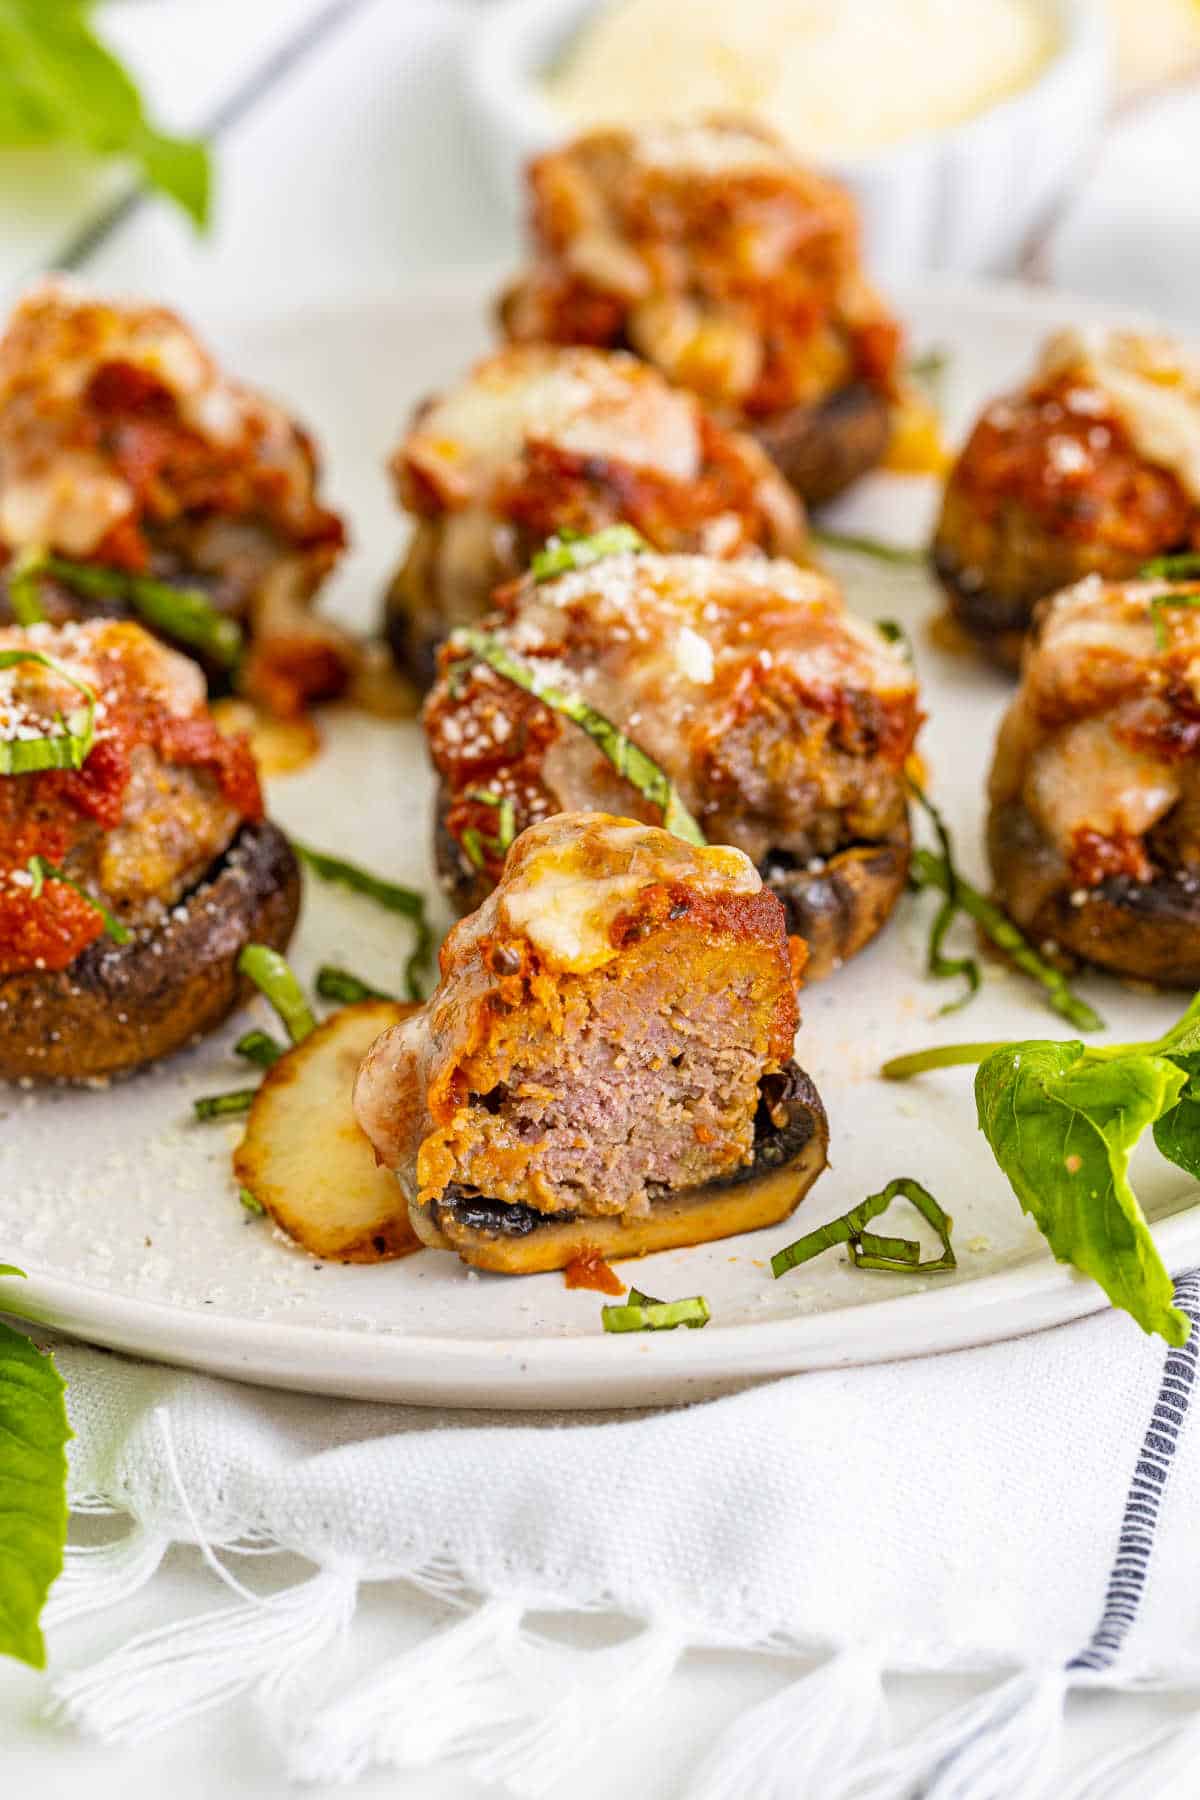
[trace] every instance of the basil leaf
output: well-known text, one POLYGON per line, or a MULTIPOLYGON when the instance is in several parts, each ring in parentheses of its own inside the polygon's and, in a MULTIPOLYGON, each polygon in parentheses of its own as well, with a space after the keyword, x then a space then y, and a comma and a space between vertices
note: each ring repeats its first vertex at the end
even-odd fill
POLYGON ((1058 1260, 1068 1262, 1096 1280, 1116 1306, 1130 1313, 1143 1329, 1179 1346, 1188 1338, 1189 1320, 1172 1302, 1173 1286, 1128 1179, 1129 1158, 1144 1130, 1174 1108, 1189 1077, 1170 1060, 1137 1047, 1108 1061, 1087 1054, 1081 1041, 1032 1041, 1008 1045, 992 1053, 978 1068, 975 1085, 979 1124, 1023 1209, 1033 1217, 1058 1260))
POLYGON ((1153 1130, 1156 1145, 1164 1157, 1200 1181, 1200 1053, 1184 1058, 1172 1057, 1188 1078, 1176 1107, 1155 1122, 1153 1130))
POLYGON ((115 56, 97 38, 90 25, 91 0, 0 0, 0 147, 58 143, 75 146, 98 157, 127 157, 137 166, 144 181, 172 198, 201 228, 207 223, 210 197, 209 155, 202 143, 162 134, 147 117, 136 85, 115 56))
MULTIPOLYGON (((14 1657, 36 1668, 45 1667, 45 1647, 39 1621, 50 1588, 61 1570, 67 1525, 65 1444, 71 1436, 63 1400, 64 1384, 50 1356, 42 1354, 25 1336, 0 1323, 0 1654, 14 1657)), ((0 1276, 22 1273, 9 1265, 0 1265, 0 1276)))

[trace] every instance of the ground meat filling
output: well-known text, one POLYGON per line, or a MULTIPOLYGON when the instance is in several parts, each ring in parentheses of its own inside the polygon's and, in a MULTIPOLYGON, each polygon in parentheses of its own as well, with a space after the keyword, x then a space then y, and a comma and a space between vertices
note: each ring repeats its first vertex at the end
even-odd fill
POLYGON ((535 264, 502 301, 502 323, 512 339, 628 347, 720 410, 756 420, 820 403, 856 381, 892 393, 902 344, 898 327, 862 278, 854 206, 843 190, 796 163, 777 140, 751 126, 711 123, 593 132, 533 162, 530 178, 535 264))
POLYGON ((662 967, 659 956, 635 953, 577 987, 563 1013, 561 1038, 533 1036, 546 1019, 513 1019, 511 1042, 500 1021, 493 1030, 486 1069, 503 1076, 485 1093, 468 1093, 466 1115, 447 1144, 458 1184, 499 1200, 518 1203, 534 1192, 542 1213, 637 1214, 647 1210, 655 1192, 690 1189, 752 1162, 759 1082, 765 1046, 755 1032, 737 1030, 739 1017, 759 1014, 763 973, 751 965, 731 972, 723 959, 687 953, 681 936, 675 967, 662 967))
POLYGON ((1169 876, 1200 874, 1200 622, 1189 583, 1105 583, 1093 575, 1048 603, 1027 653, 1021 687, 1002 725, 990 781, 994 859, 1004 868, 1005 899, 1019 924, 1032 924, 1047 899, 1067 888, 1080 905, 1090 892, 1114 883, 1147 885, 1169 876), (1017 834, 1025 846, 1020 858, 1002 851, 1017 834))
MULTIPOLYGON (((735 1186, 769 1170, 786 1166, 798 1157, 813 1137, 819 1104, 813 1084, 794 1061, 789 1061, 779 1072, 763 1077, 759 1084, 759 1098, 754 1121, 753 1153, 749 1160, 708 1186, 735 1186)), ((505 1204, 452 1181, 435 1207, 440 1223, 460 1231, 522 1238, 546 1224, 572 1221, 581 1215, 561 1210, 551 1214, 523 1204, 505 1204)), ((671 1190, 659 1184, 648 1184, 649 1205, 670 1197, 671 1190)))
MULTIPOLYGON (((68 882, 98 898, 128 927, 158 925, 231 845, 243 824, 261 820, 264 807, 254 762, 245 739, 221 737, 205 709, 203 679, 194 665, 128 622, 106 622, 0 631, 0 650, 34 648, 91 686, 97 697, 94 747, 79 771, 55 770, 0 777, 0 975, 32 967, 62 969, 104 931, 102 914, 68 882), (55 865, 63 878, 38 878, 29 865, 35 856, 55 865)), ((58 730, 57 720, 79 707, 80 695, 56 673, 33 663, 20 663, 0 673, 0 735, 13 741, 58 730)))
POLYGON ((659 830, 602 815, 560 815, 517 840, 502 886, 446 940, 440 988, 424 1011, 380 1040, 360 1072, 355 1102, 362 1126, 418 1204, 470 1210, 519 1209, 501 1229, 525 1232, 543 1218, 642 1216, 664 1196, 735 1178, 754 1166, 765 1107, 782 1133, 796 1015, 792 963, 781 907, 737 851, 693 848, 659 830))
MULTIPOLYGON (((779 562, 742 560, 721 565, 696 557, 620 557, 548 583, 522 583, 500 595, 495 633, 560 686, 580 695, 631 737, 675 782, 710 841, 737 845, 759 866, 769 858, 801 867, 850 845, 887 842, 906 827, 904 768, 920 718, 912 669, 875 631, 847 614, 836 590, 824 578, 779 562)), ((487 879, 498 880, 506 851, 496 836, 497 802, 510 800, 517 830, 557 811, 593 807, 656 820, 659 816, 577 727, 483 665, 464 666, 450 645, 424 715, 431 753, 445 796, 444 827, 456 844, 474 851, 487 879)))

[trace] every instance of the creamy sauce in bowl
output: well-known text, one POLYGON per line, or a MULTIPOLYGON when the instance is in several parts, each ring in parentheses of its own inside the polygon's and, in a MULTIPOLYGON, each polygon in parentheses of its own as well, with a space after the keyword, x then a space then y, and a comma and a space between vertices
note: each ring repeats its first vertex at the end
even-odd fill
POLYGON ((548 100, 575 128, 642 123, 721 113, 748 113, 778 131, 795 151, 807 157, 863 155, 933 130, 961 123, 1033 84, 1059 49, 1059 34, 1048 7, 1035 0, 860 0, 742 0, 719 9, 684 0, 615 0, 592 13, 545 83, 548 100))

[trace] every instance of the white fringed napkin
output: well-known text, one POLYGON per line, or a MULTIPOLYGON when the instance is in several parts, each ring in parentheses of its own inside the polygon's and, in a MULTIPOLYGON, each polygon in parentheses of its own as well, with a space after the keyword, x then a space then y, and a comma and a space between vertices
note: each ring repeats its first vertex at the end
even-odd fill
MULTIPOLYGON (((705 1406, 601 1423, 436 1414, 275 1395, 67 1345, 58 1349, 74 1423, 71 1487, 76 1508, 129 1513, 129 1534, 100 1549, 74 1551, 50 1605, 56 1705, 64 1717, 106 1741, 134 1741, 214 1703, 252 1697, 296 1780, 351 1780, 375 1762, 405 1768, 454 1759, 513 1796, 547 1795, 620 1727, 625 1711, 652 1703, 688 1646, 829 1652, 822 1666, 738 1720, 696 1769, 688 1800, 897 1799, 917 1786, 934 1800, 1161 1792, 1169 1771, 1200 1748, 1200 1724, 1161 1734, 1066 1785, 1055 1769, 1064 1696, 1071 1685, 1200 1686, 1200 1426, 1186 1423, 1200 1339, 1175 1352, 1107 1313, 1049 1334, 939 1358, 790 1378, 705 1406), (119 1604, 149 1579, 174 1540, 203 1544, 218 1574, 220 1548, 248 1544, 297 1552, 315 1566, 310 1578, 272 1598, 258 1598, 230 1575, 216 1610, 122 1643, 119 1604), (407 1582, 458 1604, 461 1618, 340 1692, 335 1652, 351 1631, 361 1581, 407 1582), (993 1670, 994 1687, 899 1749, 889 1748, 882 1671, 993 1670), (598 1610, 627 1614, 641 1629, 613 1648, 581 1652, 537 1635, 532 1614, 598 1610), (69 1619, 104 1608, 118 1645, 102 1660, 72 1671, 69 1619)), ((1179 1303, 1200 1317, 1200 1274, 1179 1280, 1179 1303)))

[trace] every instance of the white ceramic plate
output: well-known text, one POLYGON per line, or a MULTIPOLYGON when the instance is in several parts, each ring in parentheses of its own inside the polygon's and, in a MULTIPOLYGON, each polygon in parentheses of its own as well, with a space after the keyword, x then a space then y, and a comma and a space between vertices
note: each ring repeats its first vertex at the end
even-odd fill
MULTIPOLYGON (((0 1257, 29 1271, 12 1295, 30 1316, 106 1345, 265 1383, 354 1396, 484 1407, 608 1407, 687 1399, 783 1371, 861 1363, 973 1344, 1042 1328, 1104 1305, 1099 1289, 1055 1264, 1013 1198, 975 1128, 969 1071, 954 1071, 898 1088, 875 1076, 884 1057, 936 1041, 1067 1035, 1027 983, 992 965, 970 1011, 939 1019, 946 991, 921 973, 931 897, 906 899, 886 936, 837 977, 805 994, 799 1055, 822 1091, 832 1123, 832 1167, 792 1221, 760 1234, 649 1258, 635 1269, 639 1286, 668 1298, 703 1292, 714 1316, 706 1331, 610 1336, 601 1331, 599 1294, 566 1290, 559 1274, 511 1279, 470 1273, 451 1256, 428 1252, 372 1268, 317 1264, 240 1209, 228 1165, 237 1126, 189 1124, 191 1097, 245 1080, 228 1049, 246 1020, 160 1069, 103 1092, 0 1090, 0 1257), (856 1271, 834 1252, 775 1282, 768 1271, 771 1252, 901 1174, 919 1176, 955 1216, 956 1275, 904 1278, 856 1271)), ((382 463, 412 403, 485 349, 490 283, 483 277, 382 303, 214 328, 230 364, 293 401, 326 446, 331 494, 353 521, 354 546, 332 600, 344 618, 366 625, 402 541, 382 463)), ((326 753, 305 771, 275 783, 270 802, 285 828, 401 880, 429 886, 429 783, 417 726, 328 716, 326 753)), ((979 833, 984 775, 1007 683, 974 663, 939 651, 925 629, 939 602, 922 575, 838 557, 855 609, 904 621, 915 641, 929 719, 922 742, 935 790, 954 827, 966 870, 983 875, 979 833)), ((916 347, 945 346, 950 356, 946 397, 951 431, 960 431, 981 398, 1022 374, 1043 330, 1096 309, 1020 289, 937 288, 909 295, 904 308, 916 347)), ((405 928, 364 900, 311 886, 294 955, 302 975, 336 960, 385 985, 397 985, 405 928)), ((926 535, 935 495, 926 481, 877 476, 840 507, 838 524, 915 544, 926 535)), ((1135 1174, 1166 1258, 1178 1269, 1200 1252, 1196 1193, 1150 1151, 1135 1174)), ((1181 1007, 1095 978, 1085 988, 1118 1038, 1153 1037, 1181 1007)))

